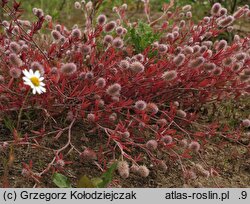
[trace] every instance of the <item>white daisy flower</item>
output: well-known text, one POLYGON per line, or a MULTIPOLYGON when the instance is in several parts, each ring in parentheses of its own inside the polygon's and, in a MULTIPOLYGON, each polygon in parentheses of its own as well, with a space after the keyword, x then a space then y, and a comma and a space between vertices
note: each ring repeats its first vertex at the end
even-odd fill
POLYGON ((37 69, 34 73, 32 69, 29 70, 29 71, 25 69, 24 71, 23 69, 24 78, 23 76, 24 84, 29 85, 32 89, 32 93, 35 94, 37 93, 40 94, 47 91, 46 90, 44 87, 46 85, 42 82, 44 79, 44 77, 41 77, 41 75, 39 71, 37 69))

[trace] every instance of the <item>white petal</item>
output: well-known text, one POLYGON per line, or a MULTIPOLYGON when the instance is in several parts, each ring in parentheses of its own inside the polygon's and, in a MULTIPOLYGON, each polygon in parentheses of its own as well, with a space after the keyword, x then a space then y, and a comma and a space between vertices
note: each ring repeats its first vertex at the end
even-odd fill
POLYGON ((24 71, 23 69, 23 74, 28 78, 32 77, 31 76, 31 74, 25 69, 24 71))
POLYGON ((42 82, 40 82, 40 86, 44 86, 46 85, 42 82))
POLYGON ((45 93, 46 91, 47 90, 43 87, 40 87, 41 91, 45 93))
POLYGON ((36 88, 33 88, 32 93, 35 94, 36 94, 36 88))
POLYGON ((32 89, 35 88, 35 87, 32 82, 28 81, 30 82, 24 82, 24 84, 29 85, 32 89))
POLYGON ((40 82, 44 80, 44 77, 41 77, 39 78, 40 82))
POLYGON ((32 69, 30 69, 29 72, 33 77, 34 75, 34 73, 32 69))
POLYGON ((30 79, 26 77, 23 77, 23 80, 26 81, 30 81, 30 79))
POLYGON ((41 78, 39 77, 41 76, 39 71, 37 69, 34 74, 37 78, 41 78))
POLYGON ((38 94, 41 94, 42 92, 39 87, 36 87, 36 90, 38 94))

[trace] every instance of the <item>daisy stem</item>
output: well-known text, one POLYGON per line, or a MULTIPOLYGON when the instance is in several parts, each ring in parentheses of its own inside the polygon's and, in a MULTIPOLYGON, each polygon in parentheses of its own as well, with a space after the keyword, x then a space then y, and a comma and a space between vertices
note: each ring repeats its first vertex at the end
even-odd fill
POLYGON ((30 90, 29 90, 26 95, 23 101, 22 106, 20 110, 18 115, 17 128, 16 128, 18 131, 20 124, 20 122, 22 114, 25 104, 26 101, 30 92, 30 90))

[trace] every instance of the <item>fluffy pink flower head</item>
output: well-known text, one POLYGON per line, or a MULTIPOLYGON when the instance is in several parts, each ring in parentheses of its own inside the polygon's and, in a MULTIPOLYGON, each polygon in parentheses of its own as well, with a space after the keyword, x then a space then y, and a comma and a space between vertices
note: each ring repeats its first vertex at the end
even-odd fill
POLYGON ((216 3, 212 6, 211 10, 211 14, 215 16, 219 16, 221 8, 222 8, 220 3, 216 3))
POLYGON ((121 89, 121 85, 117 83, 115 83, 111 85, 106 89, 106 93, 111 96, 115 96, 120 94, 121 89))
POLYGON ((130 67, 130 63, 126 60, 121 60, 121 62, 119 64, 120 67, 125 70, 129 68, 130 67))
POLYGON ((11 42, 9 46, 12 53, 13 52, 17 54, 20 52, 21 48, 19 44, 15 42, 11 42))
POLYGON ((146 111, 153 114, 156 114, 159 110, 158 106, 154 103, 148 103, 146 107, 146 111))
POLYGON ((97 23, 100 25, 104 25, 106 23, 107 19, 105 15, 103 14, 102 14, 98 16, 97 19, 97 23))
POLYGON ((112 21, 108 23, 104 26, 104 31, 107 32, 112 32, 116 26, 116 22, 114 21, 112 21))
POLYGON ((118 37, 114 39, 112 43, 114 47, 118 48, 122 48, 124 44, 122 39, 119 37, 118 37))
POLYGON ((194 141, 190 142, 190 143, 188 147, 189 149, 195 152, 198 152, 200 149, 200 144, 198 142, 194 141))
POLYGON ((149 140, 146 144, 147 149, 150 149, 148 150, 153 151, 157 149, 158 144, 156 140, 149 140))
POLYGON ((140 100, 136 102, 134 107, 137 109, 142 111, 143 110, 146 108, 147 104, 145 101, 141 100, 140 100))
POLYGON ((19 78, 20 77, 22 73, 20 69, 16 68, 11 68, 9 72, 10 76, 14 78, 19 78))
POLYGON ((162 78, 167 81, 171 81, 177 78, 177 72, 174 70, 170 70, 172 71, 167 71, 163 73, 162 78))
POLYGON ((11 53, 9 56, 10 63, 15 66, 19 67, 22 66, 23 62, 22 61, 15 53, 11 53))
POLYGON ((250 120, 248 119, 244 119, 242 122, 243 126, 247 128, 249 128, 250 126, 250 120))
POLYGON ((106 80, 105 79, 101 77, 102 78, 99 78, 96 82, 96 86, 100 88, 104 88, 106 85, 106 80))
POLYGON ((63 65, 62 65, 61 69, 60 69, 62 73, 66 75, 70 75, 74 74, 77 70, 77 66, 73 63, 67 63, 63 65))
POLYGON ((149 169, 145 166, 139 166, 138 169, 137 173, 142 177, 144 178, 148 177, 149 173, 149 169))
POLYGON ((123 179, 124 177, 124 179, 129 177, 129 166, 127 162, 125 161, 119 161, 118 164, 117 169, 119 174, 123 179))
POLYGON ((173 141, 173 139, 170 135, 166 135, 162 137, 161 140, 163 142, 168 145, 169 143, 170 145, 173 141))
POLYGON ((144 71, 144 65, 141 63, 137 61, 133 62, 130 66, 130 68, 133 72, 140 73, 144 71))

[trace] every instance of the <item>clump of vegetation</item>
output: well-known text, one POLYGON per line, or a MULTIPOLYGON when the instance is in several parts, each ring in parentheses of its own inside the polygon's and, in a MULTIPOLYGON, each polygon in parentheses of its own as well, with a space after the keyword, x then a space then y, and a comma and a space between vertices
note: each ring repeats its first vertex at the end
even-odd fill
MULTIPOLYGON (((0 150, 6 153, 10 147, 28 146, 50 152, 53 156, 52 160, 37 171, 32 162, 23 162, 22 175, 39 185, 45 175, 52 172, 56 183, 63 178, 63 187, 69 187, 70 183, 58 172, 65 172, 70 161, 65 161, 65 157, 74 152, 80 162, 93 164, 103 172, 117 160, 117 171, 123 180, 133 174, 143 178, 148 177, 152 168, 157 171, 170 171, 173 163, 179 165, 185 184, 200 176, 213 179, 219 173, 211 166, 207 165, 202 156, 205 144, 213 138, 223 136, 237 141, 241 134, 239 130, 249 127, 249 119, 242 118, 242 123, 233 131, 222 130, 218 124, 214 123, 204 125, 199 123, 199 109, 210 101, 219 102, 223 99, 237 99, 243 95, 250 95, 250 38, 236 35, 231 43, 223 39, 216 40, 216 36, 233 29, 232 24, 240 18, 249 18, 250 14, 248 6, 243 6, 230 15, 218 2, 214 4, 209 14, 195 24, 192 20, 192 8, 190 4, 173 10, 174 2, 164 4, 162 16, 151 21, 149 0, 144 0, 144 9, 147 21, 130 22, 126 17, 127 4, 112 8, 117 19, 109 20, 103 13, 95 17, 96 9, 101 5, 90 1, 75 2, 74 7, 82 12, 85 19, 85 25, 75 25, 71 28, 55 23, 52 18, 41 9, 34 7, 33 12, 37 20, 33 22, 21 18, 21 4, 16 2, 12 4, 7 0, 2 0, 1 5, 6 17, 1 23, 0 48, 1 59, 0 64, 0 121, 5 121, 5 126, 13 137, 10 141, 1 136, 0 150), (84 127, 85 140, 73 133, 74 127, 84 127), (60 147, 55 147, 53 143, 43 142, 52 135, 60 147), (192 162, 194 157, 199 159, 203 164, 192 162), (42 34, 41 30, 46 30, 50 34, 42 34)), ((94 186, 103 187, 109 183, 111 177, 105 182, 105 175, 96 186, 88 177, 83 178, 94 186)))

